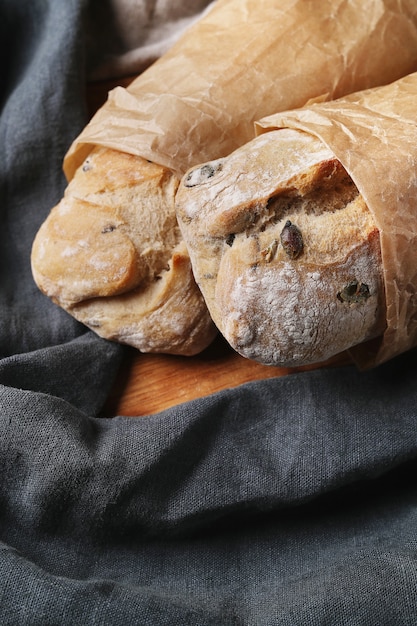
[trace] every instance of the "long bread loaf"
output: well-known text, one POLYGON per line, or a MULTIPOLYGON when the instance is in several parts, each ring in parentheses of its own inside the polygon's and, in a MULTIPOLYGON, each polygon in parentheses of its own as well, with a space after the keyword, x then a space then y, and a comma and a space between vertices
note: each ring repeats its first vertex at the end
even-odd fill
POLYGON ((295 130, 283 129, 269 132, 253 140, 226 158, 206 163, 190 171, 183 179, 176 197, 178 217, 194 268, 194 273, 216 325, 234 349, 246 357, 268 364, 294 366, 323 361, 340 352, 382 334, 385 327, 385 306, 379 235, 373 217, 360 193, 342 165, 325 145, 314 136, 295 130))

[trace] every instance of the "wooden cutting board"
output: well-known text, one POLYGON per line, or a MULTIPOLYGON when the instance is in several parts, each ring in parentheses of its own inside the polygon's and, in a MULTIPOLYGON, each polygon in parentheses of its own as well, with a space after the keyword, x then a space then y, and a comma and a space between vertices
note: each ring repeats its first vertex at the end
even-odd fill
POLYGON ((186 401, 205 396, 227 388, 233 388, 250 381, 289 375, 298 372, 327 367, 335 367, 352 363, 349 357, 345 352, 324 363, 296 368, 285 368, 268 366, 243 358, 232 350, 220 336, 209 348, 197 356, 191 357, 151 354, 143 354, 129 348, 103 412, 108 417, 117 415, 140 416, 152 414, 186 401))
MULTIPOLYGON (((332 367, 352 363, 348 356, 344 353, 325 363, 297 368, 285 368, 266 366, 246 359, 234 352, 222 338, 218 337, 209 348, 197 356, 191 357, 151 354, 142 354, 133 349, 129 349, 103 411, 103 415, 109 417, 117 415, 134 416, 142 416, 152 414, 186 401, 205 396, 220 390, 234 387, 250 381, 288 375, 292 373, 322 367, 332 367)), ((126 86, 131 82, 132 76, 116 80, 89 83, 87 87, 87 98, 90 117, 106 101, 109 90, 118 85, 126 86)))

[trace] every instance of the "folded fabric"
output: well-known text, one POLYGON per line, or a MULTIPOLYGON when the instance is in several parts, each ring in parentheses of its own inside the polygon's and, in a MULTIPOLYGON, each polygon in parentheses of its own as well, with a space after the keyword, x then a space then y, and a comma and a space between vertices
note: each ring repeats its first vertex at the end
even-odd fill
POLYGON ((417 441, 415 430, 417 396, 413 388, 417 367, 416 354, 410 353, 393 367, 383 366, 363 375, 350 368, 253 383, 146 418, 95 419, 61 398, 43 393, 1 386, 0 457, 1 485, 0 614, 2 624, 179 624, 266 625, 345 624, 413 624, 417 618, 415 540, 417 441))

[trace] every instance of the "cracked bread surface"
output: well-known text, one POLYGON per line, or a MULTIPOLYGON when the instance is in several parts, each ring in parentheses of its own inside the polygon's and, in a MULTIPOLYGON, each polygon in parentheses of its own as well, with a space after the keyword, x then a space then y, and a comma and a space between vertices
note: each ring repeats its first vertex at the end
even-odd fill
POLYGON ((216 332, 201 294, 195 283, 190 262, 175 215, 174 200, 179 180, 168 169, 141 158, 107 148, 95 147, 69 184, 61 201, 52 210, 39 230, 33 243, 31 259, 33 276, 39 288, 57 304, 102 337, 130 345, 144 352, 159 352, 188 355, 198 353, 212 341, 216 332))
POLYGON ((264 363, 290 367, 324 361, 338 353, 380 335, 385 327, 385 304, 378 230, 364 200, 344 168, 327 147, 311 135, 296 130, 282 129, 261 135, 227 157, 190 170, 182 179, 176 197, 176 211, 192 262, 194 273, 215 324, 233 348, 244 356, 264 363))

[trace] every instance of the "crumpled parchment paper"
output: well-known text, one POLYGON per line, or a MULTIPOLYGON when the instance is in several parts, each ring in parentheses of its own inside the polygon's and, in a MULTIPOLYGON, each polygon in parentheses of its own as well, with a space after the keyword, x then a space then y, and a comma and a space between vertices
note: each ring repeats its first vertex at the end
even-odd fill
POLYGON ((301 106, 311 99, 333 99, 361 89, 388 83, 417 70, 417 3, 412 0, 304 0, 217 0, 200 20, 193 24, 169 51, 134 80, 127 88, 117 87, 111 91, 107 101, 73 143, 65 159, 64 168, 68 180, 87 156, 93 145, 103 145, 143 157, 172 169, 180 176, 192 165, 226 155, 252 138, 256 120, 276 112, 301 106))
POLYGON ((332 102, 316 103, 298 110, 279 113, 259 121, 256 126, 258 134, 274 129, 287 127, 299 129, 317 136, 330 148, 343 165, 355 183, 373 214, 380 235, 387 315, 387 327, 382 339, 353 348, 352 355, 359 366, 364 368, 377 365, 417 345, 417 73, 413 73, 389 85, 360 92, 332 102))

